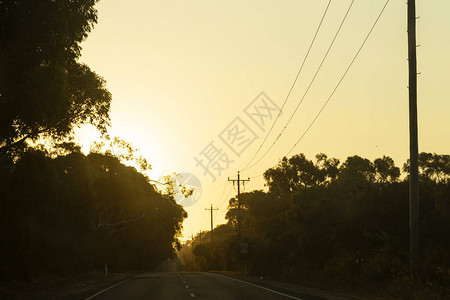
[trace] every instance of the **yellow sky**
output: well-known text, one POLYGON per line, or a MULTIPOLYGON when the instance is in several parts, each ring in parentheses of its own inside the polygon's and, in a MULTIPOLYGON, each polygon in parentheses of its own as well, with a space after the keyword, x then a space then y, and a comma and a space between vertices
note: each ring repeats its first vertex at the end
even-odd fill
MULTIPOLYGON (((205 206, 221 204, 215 215, 216 223, 223 223, 228 199, 219 200, 229 176, 234 177, 237 171, 245 166, 258 148, 270 126, 260 128, 243 111, 262 91, 280 107, 284 101, 302 61, 328 1, 260 1, 225 1, 195 0, 191 1, 103 0, 97 6, 99 14, 98 23, 83 45, 82 61, 106 79, 108 88, 113 96, 111 134, 119 136, 139 147, 153 166, 152 177, 174 172, 189 172, 198 177, 202 185, 202 195, 197 203, 186 208, 189 217, 184 224, 184 238, 210 227, 205 206), (213 182, 194 161, 211 142, 235 161, 213 182), (237 156, 219 136, 238 117, 254 132, 255 140, 237 156)), ((400 167, 407 158, 409 149, 408 130, 406 2, 392 0, 356 61, 329 104, 311 129, 291 154, 304 152, 311 160, 319 151, 344 160, 348 156, 357 154, 372 159, 386 155, 392 156, 400 167)), ((444 72, 450 69, 450 19, 447 15, 450 10, 450 1, 442 0, 417 1, 418 22, 417 26, 419 85, 419 151, 448 153, 450 148, 450 77, 444 72)), ((353 57, 386 0, 356 0, 328 57, 310 90, 292 121, 273 149, 254 167, 243 173, 243 177, 252 177, 275 165, 289 150, 307 127, 328 97, 353 57)), ((262 152, 273 142, 303 95, 351 1, 338 0, 332 2, 315 44, 283 113, 262 152)), ((251 180, 245 190, 263 189, 263 179, 259 177, 251 180)), ((88 143, 90 130, 82 130, 79 135, 81 143, 88 143)), ((224 194, 235 195, 229 184, 224 194)))

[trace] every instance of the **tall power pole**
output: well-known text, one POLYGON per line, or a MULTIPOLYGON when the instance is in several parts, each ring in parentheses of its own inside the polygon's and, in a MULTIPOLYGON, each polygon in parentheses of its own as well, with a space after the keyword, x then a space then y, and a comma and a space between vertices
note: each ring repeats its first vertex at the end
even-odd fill
POLYGON ((211 216, 211 242, 213 242, 213 212, 214 210, 218 210, 218 208, 213 209, 213 207, 211 203, 211 208, 207 209, 209 208, 205 208, 205 210, 210 210, 211 216))
POLYGON ((409 118, 410 140, 410 171, 409 194, 410 218, 410 271, 413 275, 417 270, 419 257, 419 187, 418 164, 418 133, 417 110, 417 78, 416 39, 416 25, 415 0, 408 0, 408 26, 408 50, 409 72, 409 118))
POLYGON ((229 179, 228 177, 228 181, 233 182, 233 186, 234 185, 236 181, 237 185, 238 191, 238 210, 237 214, 238 228, 238 240, 242 239, 241 238, 241 223, 242 215, 241 211, 240 192, 240 186, 241 182, 244 183, 251 180, 249 179, 251 178, 245 179, 240 179, 240 174, 238 170, 237 179, 229 179))

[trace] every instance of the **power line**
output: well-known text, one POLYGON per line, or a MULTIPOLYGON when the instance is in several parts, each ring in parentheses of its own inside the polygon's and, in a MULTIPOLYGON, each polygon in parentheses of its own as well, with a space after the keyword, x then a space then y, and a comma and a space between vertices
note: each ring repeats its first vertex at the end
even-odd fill
POLYGON ((264 173, 254 176, 251 176, 250 179, 252 179, 260 177, 264 175, 264 173))
POLYGON ((365 44, 379 20, 390 0, 387 0, 379 14, 376 19, 369 32, 363 41, 361 45, 345 71, 335 87, 330 95, 322 107, 308 127, 294 145, 287 153, 285 156, 288 156, 290 153, 297 145, 303 138, 309 130, 313 125, 333 96, 345 77, 365 44))
POLYGON ((203 216, 202 221, 201 225, 202 223, 201 227, 201 231, 203 228, 203 227, 205 219, 206 212, 204 211, 204 212, 203 216))
POLYGON ((211 208, 205 208, 205 211, 208 210, 210 211, 211 217, 211 244, 213 241, 213 230, 214 232, 213 223, 213 212, 214 210, 218 210, 218 208, 213 208, 213 206, 211 203, 211 208))
MULTIPOLYGON (((219 204, 219 205, 216 206, 221 207, 221 205, 222 205, 224 201, 228 200, 228 198, 230 194, 233 189, 233 186, 230 186, 230 188, 227 194, 222 200, 219 204)), ((227 181, 226 183, 228 183, 227 181)))
POLYGON ((237 183, 238 193, 238 208, 237 212, 238 230, 238 240, 240 240, 241 236, 241 220, 242 216, 241 211, 240 190, 241 181, 244 186, 245 182, 251 181, 250 180, 250 178, 246 179, 240 179, 240 173, 238 170, 237 179, 229 179, 228 177, 228 181, 233 183, 233 186, 236 182, 237 183))
POLYGON ((222 191, 221 195, 218 199, 215 204, 217 205, 215 206, 219 206, 216 204, 220 203, 221 199, 222 201, 222 198, 224 195, 227 185, 228 185, 227 182, 225 182, 224 187, 222 191))
POLYGON ((313 77, 303 95, 301 99, 285 125, 272 144, 260 158, 248 168, 244 168, 244 170, 250 169, 261 161, 273 147, 282 135, 298 110, 298 109, 303 102, 310 89, 322 67, 336 39, 339 34, 344 23, 352 7, 355 0, 352 0, 333 38, 326 52, 313 77))
POLYGON ((262 147, 266 141, 269 135, 272 131, 284 108, 289 98, 303 68, 311 50, 321 27, 324 19, 327 13, 329 7, 331 3, 331 0, 329 0, 329 1, 325 9, 319 24, 316 30, 312 40, 305 56, 299 69, 295 78, 283 103, 281 108, 272 125, 265 137, 260 146, 253 156, 247 164, 242 170, 243 172, 247 168, 262 148, 262 147))

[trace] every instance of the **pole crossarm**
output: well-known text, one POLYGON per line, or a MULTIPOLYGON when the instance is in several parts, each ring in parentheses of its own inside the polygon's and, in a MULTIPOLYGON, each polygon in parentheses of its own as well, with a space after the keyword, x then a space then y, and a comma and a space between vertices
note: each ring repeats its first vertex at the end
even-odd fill
POLYGON ((212 203, 210 208, 205 208, 205 210, 209 210, 211 214, 211 244, 213 241, 213 212, 214 210, 218 210, 218 208, 213 208, 212 203))
POLYGON ((241 212, 240 191, 241 182, 243 185, 244 183, 250 181, 250 178, 246 179, 240 179, 240 175, 239 170, 237 174, 237 179, 232 179, 228 178, 228 181, 233 183, 233 186, 236 182, 237 183, 238 193, 238 210, 237 214, 238 228, 238 240, 240 240, 241 236, 241 221, 242 217, 241 212))

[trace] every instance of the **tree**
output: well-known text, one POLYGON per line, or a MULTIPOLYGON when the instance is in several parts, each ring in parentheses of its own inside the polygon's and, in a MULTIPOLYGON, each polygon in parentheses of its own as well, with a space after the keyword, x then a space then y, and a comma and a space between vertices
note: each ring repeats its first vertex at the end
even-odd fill
MULTIPOLYGON (((432 181, 445 184, 450 182, 450 155, 441 155, 434 153, 429 153, 423 152, 419 154, 419 175, 422 180, 432 181)), ((403 171, 409 173, 409 158, 403 167, 403 171)))
MULTIPOLYGON (((301 154, 289 158, 283 158, 277 165, 265 172, 269 192, 255 190, 241 194, 242 226, 241 240, 249 244, 248 253, 244 256, 240 255, 236 231, 237 198, 230 198, 226 217, 228 224, 217 226, 214 244, 204 244, 193 248, 184 246, 182 253, 185 258, 190 254, 193 258, 184 261, 197 269, 212 270, 239 270, 244 260, 248 272, 255 275, 283 276, 327 283, 335 283, 341 286, 372 285, 379 287, 395 286, 395 292, 400 294, 402 298, 412 298, 414 294, 403 291, 406 286, 414 288, 409 280, 409 235, 408 180, 399 180, 400 171, 388 155, 371 161, 359 156, 349 156, 341 166, 337 159, 330 159, 324 154, 317 154, 315 164, 301 154)), ((434 287, 442 291, 442 298, 450 294, 450 234, 450 212, 449 155, 422 153, 419 160, 422 179, 420 192, 421 206, 422 265, 420 275, 428 290, 434 287)), ((193 243, 198 244, 198 238, 193 243)))
POLYGON ((373 183, 375 179, 375 168, 373 163, 369 160, 356 155, 347 158, 347 159, 343 164, 340 169, 339 179, 338 180, 342 183, 344 187, 353 189, 358 194, 362 187, 370 183, 373 183))
POLYGON ((141 172, 151 170, 151 165, 147 162, 146 158, 141 155, 137 155, 139 149, 134 147, 131 143, 129 143, 118 137, 115 137, 112 139, 107 135, 103 141, 98 142, 94 142, 90 149, 90 153, 99 153, 109 156, 115 157, 123 163, 135 166, 141 172))
POLYGON ((326 154, 321 153, 316 156, 316 163, 306 158, 304 154, 298 154, 293 156, 289 159, 285 157, 280 161, 276 167, 268 169, 264 174, 269 191, 281 197, 290 195, 301 188, 307 188, 316 185, 327 184, 336 178, 338 172, 339 160, 334 158, 328 158, 326 154))
POLYGON ((174 255, 182 227, 182 222, 188 216, 183 208, 175 202, 174 198, 160 193, 148 180, 145 176, 132 167, 124 165, 116 157, 95 153, 87 155, 75 152, 60 156, 52 157, 46 152, 36 149, 28 149, 17 160, 8 172, 0 172, 0 181, 3 185, 3 191, 0 198, 1 215, 0 222, 0 231, 5 247, 0 248, 0 259, 5 263, 0 266, 0 275, 11 278, 20 277, 26 278, 45 272, 71 273, 78 271, 90 271, 100 267, 107 261, 113 270, 136 270, 143 267, 147 269, 155 266, 162 260, 174 255))
POLYGON ((374 165, 376 172, 377 181, 383 183, 392 182, 396 182, 398 179, 400 175, 400 168, 396 167, 394 162, 393 159, 387 156, 383 156, 382 158, 378 158, 374 160, 374 165))
POLYGON ((319 172, 319 182, 326 182, 328 183, 334 180, 335 180, 338 175, 339 171, 339 166, 340 162, 339 159, 333 158, 328 158, 327 154, 322 153, 320 153, 316 155, 316 167, 318 168, 319 172))
POLYGON ((105 86, 105 81, 85 65, 77 61, 81 53, 80 43, 85 39, 97 20, 97 12, 94 7, 96 0, 55 1, 48 0, 14 0, 1 2, 0 10, 0 157, 24 147, 27 141, 34 140, 42 136, 57 139, 68 137, 76 126, 85 123, 91 124, 104 133, 109 123, 109 115, 111 96, 105 86))

